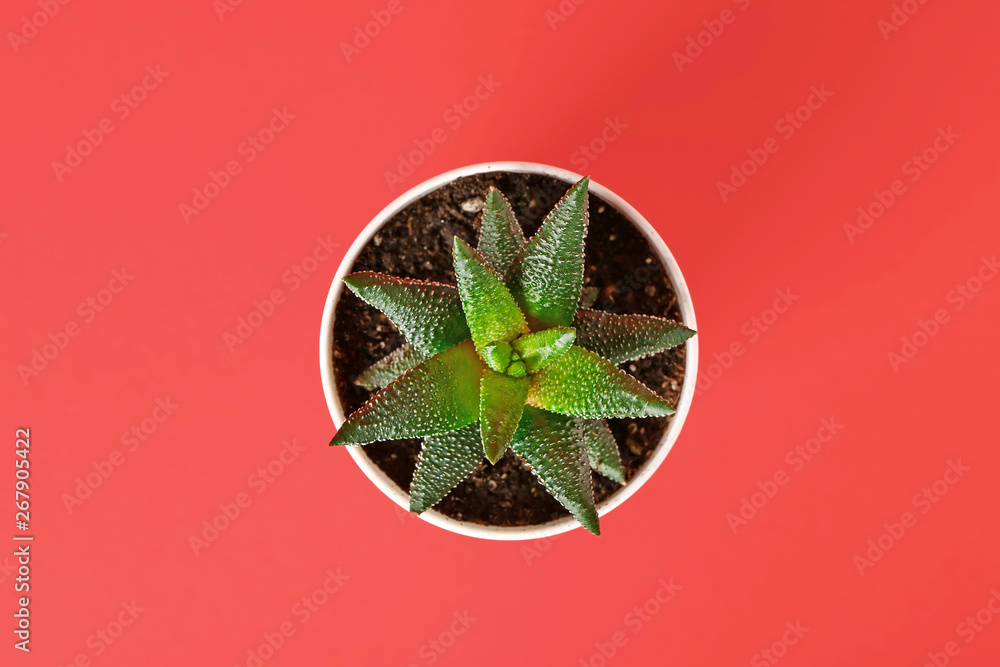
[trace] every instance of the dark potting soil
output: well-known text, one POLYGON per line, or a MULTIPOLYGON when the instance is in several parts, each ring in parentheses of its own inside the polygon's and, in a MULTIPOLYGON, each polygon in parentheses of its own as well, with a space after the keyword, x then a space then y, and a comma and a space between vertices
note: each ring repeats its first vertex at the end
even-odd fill
MULTIPOLYGON (((411 204, 386 223, 361 251, 351 271, 376 271, 398 276, 456 284, 451 258, 454 235, 475 246, 478 240, 479 214, 487 188, 492 184, 507 196, 527 236, 533 235, 546 215, 571 185, 547 176, 496 171, 458 179, 411 204)), ((680 311, 667 272, 645 237, 617 210, 591 192, 589 229, 586 245, 585 286, 599 287, 600 295, 594 307, 603 311, 657 315, 680 321, 680 311)), ((512 526, 541 524, 568 515, 567 511, 551 496, 510 449, 494 466, 485 462, 434 508, 456 519, 489 525, 512 526)), ((353 382, 369 366, 402 344, 404 339, 384 315, 345 289, 335 311, 333 354, 339 396, 347 415, 362 406, 374 393, 353 382)), ((654 451, 672 418, 608 419, 619 446, 628 481, 632 478, 654 451)), ((684 377, 685 345, 621 366, 676 406, 684 377)), ((409 487, 422 443, 420 438, 373 443, 364 447, 365 454, 405 492, 409 487)), ((593 472, 595 499, 599 504, 622 486, 593 472)))

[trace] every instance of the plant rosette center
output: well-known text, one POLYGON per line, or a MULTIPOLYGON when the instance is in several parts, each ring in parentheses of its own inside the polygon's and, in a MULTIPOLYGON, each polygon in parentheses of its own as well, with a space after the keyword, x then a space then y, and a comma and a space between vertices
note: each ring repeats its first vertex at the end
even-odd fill
POLYGON ((591 309, 583 287, 584 247, 588 222, 588 178, 583 178, 556 204, 533 237, 526 239, 507 199, 494 187, 486 193, 477 249, 456 236, 452 247, 456 286, 365 272, 348 275, 344 281, 356 295, 385 314, 408 342, 368 369, 355 382, 379 392, 347 419, 330 445, 353 445, 420 436, 424 439, 410 488, 410 510, 419 513, 435 505, 480 465, 496 463, 509 449, 522 459, 550 493, 593 534, 600 533, 590 470, 623 484, 626 478, 618 447, 605 419, 663 417, 675 413, 667 401, 616 365, 678 346, 696 333, 674 321, 648 315, 620 315, 591 309))
POLYGON ((577 334, 573 328, 558 327, 520 336, 511 342, 501 341, 484 346, 480 354, 484 361, 491 370, 514 377, 521 378, 541 370, 564 354, 572 345, 577 334))

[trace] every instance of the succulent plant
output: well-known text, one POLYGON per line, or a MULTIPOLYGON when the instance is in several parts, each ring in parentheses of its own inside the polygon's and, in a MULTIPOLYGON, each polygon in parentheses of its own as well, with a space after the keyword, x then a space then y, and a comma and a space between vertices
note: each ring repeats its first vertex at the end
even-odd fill
POLYGON ((480 465, 496 463, 509 447, 524 461, 548 491, 591 533, 600 534, 590 469, 617 482, 626 482, 622 460, 605 418, 663 417, 675 412, 666 400, 615 365, 677 346, 696 333, 671 320, 647 315, 614 314, 591 309, 595 292, 583 288, 585 236, 588 230, 588 178, 584 177, 556 205, 533 237, 526 239, 508 201, 495 187, 486 192, 478 249, 455 236, 453 254, 457 286, 366 272, 353 273, 343 280, 357 296, 383 312, 408 341, 365 371, 355 382, 378 392, 344 422, 330 445, 361 445, 384 440, 424 437, 410 489, 410 511, 420 513, 435 505, 480 465))

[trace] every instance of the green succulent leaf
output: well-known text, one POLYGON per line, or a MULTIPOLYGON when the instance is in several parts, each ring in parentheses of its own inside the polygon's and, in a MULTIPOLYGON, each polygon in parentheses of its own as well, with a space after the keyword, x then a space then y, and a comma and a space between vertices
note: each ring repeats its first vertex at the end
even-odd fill
POLYGON ((673 414, 674 410, 664 399, 607 360, 593 352, 574 345, 562 357, 530 377, 531 385, 527 401, 529 405, 565 415, 589 418, 622 417, 657 417, 673 414))
POLYGON ((385 387, 403 373, 417 365, 421 361, 427 357, 409 343, 405 343, 398 348, 369 367, 356 379, 355 383, 368 389, 375 389, 385 387))
POLYGON ((511 269, 510 285, 514 297, 532 322, 533 328, 560 326, 571 326, 580 300, 584 270, 584 243, 588 222, 588 195, 589 178, 585 177, 571 188, 548 215, 536 234, 521 248, 511 269))
POLYGON ((581 294, 579 305, 579 308, 591 308, 596 302, 600 295, 600 291, 597 287, 589 286, 583 288, 581 294))
POLYGON ((499 373, 505 372, 512 360, 513 350, 510 344, 504 341, 493 344, 486 345, 481 352, 483 359, 491 369, 499 373))
POLYGON ((456 236, 454 242, 454 265, 462 306, 471 336, 477 351, 482 352, 485 346, 503 341, 508 342, 522 334, 528 333, 528 326, 514 299, 498 275, 484 261, 481 255, 464 241, 456 236))
POLYGON ((530 467, 532 471, 545 487, 587 530, 596 535, 600 534, 599 521, 594 501, 592 479, 585 447, 581 444, 579 427, 575 420, 566 417, 530 407, 526 407, 513 440, 512 448, 530 467))
POLYGON ((483 462, 483 447, 478 423, 473 423, 458 429, 445 433, 426 437, 421 449, 410 488, 410 511, 420 514, 436 504, 483 462))
POLYGON ((507 369, 506 374, 512 377, 519 378, 524 378, 527 374, 527 369, 525 363, 520 360, 513 361, 507 369))
POLYGON ((513 349, 518 353, 525 364, 527 372, 532 373, 542 369, 563 355, 573 344, 576 334, 574 329, 566 327, 557 327, 522 336, 512 342, 513 349))
POLYGON ((332 440, 331 445, 366 444, 377 441, 439 434, 460 428, 478 420, 480 380, 485 367, 475 351, 470 340, 459 344, 423 361, 388 385, 350 416, 332 440))
POLYGON ((590 465, 595 470, 606 477, 621 484, 625 484, 625 473, 617 443, 606 422, 602 419, 576 419, 578 425, 582 432, 590 465))
POLYGON ((480 425, 485 454, 490 463, 496 463, 510 444, 512 437, 518 426, 523 412, 528 391, 528 380, 522 377, 518 378, 487 370, 482 377, 480 399, 480 425))
POLYGON ((344 281, 353 292, 366 302, 382 311, 414 347, 429 356, 439 353, 470 337, 458 290, 453 286, 417 280, 404 279, 373 272, 358 272, 345 277, 344 281))
POLYGON ((508 201, 498 189, 491 186, 487 193, 482 215, 482 222, 478 250, 501 277, 506 275, 517 253, 525 242, 523 231, 508 201))
POLYGON ((677 346, 693 336, 696 332, 668 319, 645 315, 617 314, 581 308, 577 313, 574 325, 577 330, 576 344, 590 350, 616 364, 652 355, 677 346))

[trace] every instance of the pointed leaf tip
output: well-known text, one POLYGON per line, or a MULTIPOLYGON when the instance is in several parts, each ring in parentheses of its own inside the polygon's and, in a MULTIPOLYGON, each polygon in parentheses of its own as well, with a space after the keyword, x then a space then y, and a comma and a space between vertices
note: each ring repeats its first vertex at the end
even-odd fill
POLYGON ((470 336, 462 308, 459 292, 454 286, 411 279, 405 279, 374 272, 358 272, 345 277, 344 282, 358 297, 383 312, 412 345, 429 357, 465 340, 470 336))
POLYGON ((526 407, 512 444, 513 450, 529 464, 533 473, 553 496, 589 531, 596 535, 600 535, 599 520, 594 501, 592 478, 581 430, 576 420, 543 410, 526 407))
POLYGON ((577 330, 577 344, 598 354, 615 364, 649 356, 679 345, 697 333, 669 319, 647 315, 617 314, 581 307, 576 314, 574 324, 577 330))
POLYGON ((674 411, 664 399, 634 378, 595 353, 574 345, 562 357, 532 376, 528 400, 529 405, 560 414, 587 418, 628 417, 650 417, 671 415, 674 411))
POLYGON ((496 187, 491 186, 487 192, 481 220, 480 236, 478 250, 482 255, 502 277, 507 275, 517 253, 525 242, 524 234, 508 201, 496 187))
POLYGON ((675 409, 664 400, 658 398, 658 400, 651 401, 646 404, 642 414, 638 415, 640 417, 663 417, 672 415, 675 413, 675 409))
POLYGON ((480 437, 479 423, 473 423, 462 428, 446 433, 425 438, 418 459, 417 465, 410 487, 410 511, 419 514, 434 506, 471 473, 482 461, 483 446, 480 437))
POLYGON ((590 180, 586 177, 572 187, 550 212, 537 232, 519 251, 511 268, 509 283, 514 296, 536 328, 571 325, 581 297, 584 269, 584 245, 589 217, 587 188, 590 180))
POLYGON ((332 443, 336 445, 365 444, 377 441, 439 434, 459 428, 478 420, 480 380, 485 366, 474 350, 471 341, 465 341, 423 361, 388 385, 352 414, 340 428, 332 443))
POLYGON ((480 423, 485 455, 491 464, 496 464, 508 447, 521 419, 528 390, 528 381, 523 378, 517 378, 487 370, 482 377, 480 400, 480 423))
POLYGON ((600 419, 593 420, 589 419, 574 418, 585 442, 590 466, 599 473, 620 484, 625 484, 625 473, 617 443, 606 422, 600 419))

